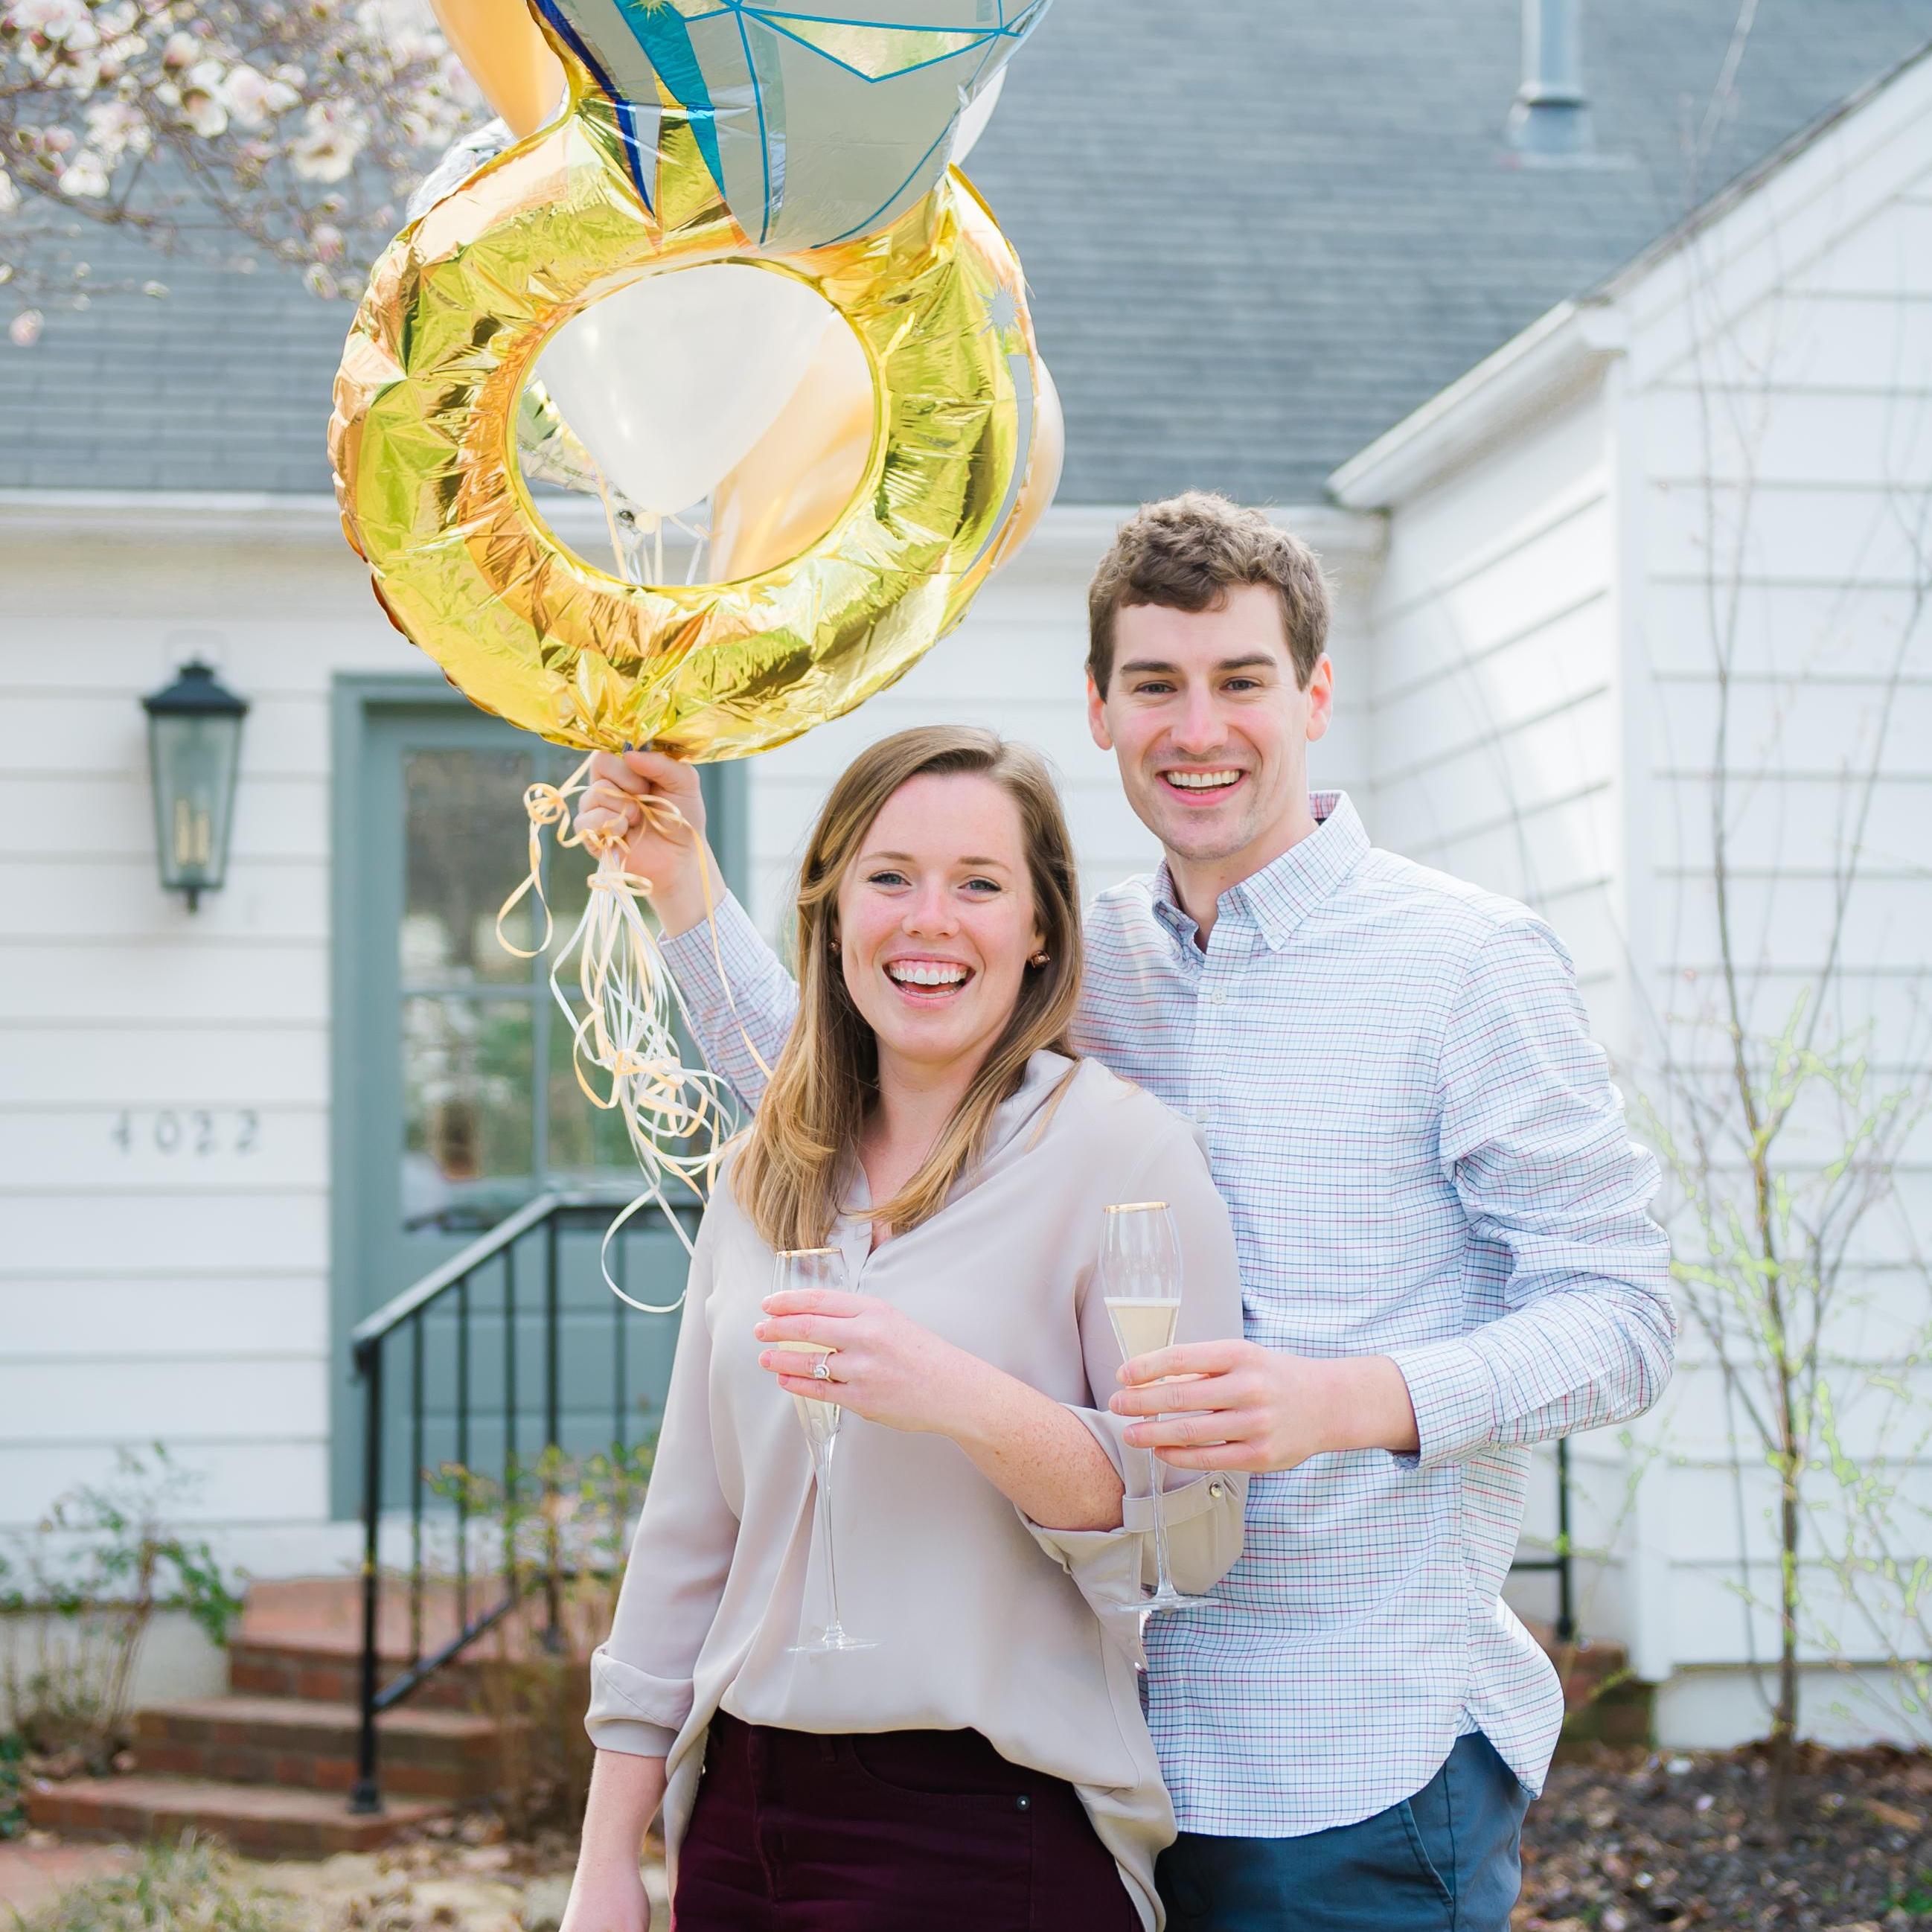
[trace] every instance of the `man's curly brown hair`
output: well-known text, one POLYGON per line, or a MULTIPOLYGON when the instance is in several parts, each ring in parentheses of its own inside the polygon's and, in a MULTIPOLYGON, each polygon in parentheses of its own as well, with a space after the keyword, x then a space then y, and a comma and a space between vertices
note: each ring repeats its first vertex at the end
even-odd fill
POLYGON ((1255 509, 1241 507, 1217 494, 1192 491, 1144 507, 1123 526, 1096 569, 1089 588, 1090 646, 1087 668, 1104 698, 1113 671, 1115 616, 1124 607, 1156 606, 1196 613, 1220 605, 1231 588, 1249 584, 1271 584, 1280 598, 1286 635, 1298 686, 1306 688, 1325 646, 1330 609, 1330 593, 1318 561, 1306 546, 1255 509))

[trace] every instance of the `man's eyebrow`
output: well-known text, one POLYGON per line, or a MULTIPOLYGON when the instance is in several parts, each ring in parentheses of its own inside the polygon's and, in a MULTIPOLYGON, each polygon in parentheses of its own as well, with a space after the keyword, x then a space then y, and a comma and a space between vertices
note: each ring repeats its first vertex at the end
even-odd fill
MULTIPOLYGON (((1278 667, 1278 660, 1271 652, 1258 651, 1218 661, 1212 668, 1219 672, 1278 667)), ((1118 667, 1118 674, 1174 674, 1178 668, 1168 662, 1134 658, 1118 667)))

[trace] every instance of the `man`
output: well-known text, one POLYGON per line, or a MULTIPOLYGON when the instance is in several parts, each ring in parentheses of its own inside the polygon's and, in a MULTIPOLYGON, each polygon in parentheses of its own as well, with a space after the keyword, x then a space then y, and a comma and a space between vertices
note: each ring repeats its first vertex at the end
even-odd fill
MULTIPOLYGON (((1174 1348, 1127 1364, 1114 1407, 1143 1421, 1130 1435, 1178 1467, 1252 1471, 1244 1555, 1207 1607, 1148 1620, 1148 1712, 1181 1831, 1160 1871, 1173 1924, 1221 1932, 1503 1932, 1518 1889, 1520 1820, 1546 1772, 1562 1714, 1555 1672, 1498 1594, 1520 1526, 1530 1444, 1633 1417, 1657 1398, 1671 1370, 1675 1334, 1664 1236, 1647 1214, 1656 1167, 1631 1144, 1559 941, 1525 908, 1375 849, 1346 796, 1307 793, 1306 747, 1326 732, 1334 701, 1325 586, 1312 554, 1257 513, 1196 494, 1145 508, 1123 528, 1090 590, 1089 725, 1165 856, 1160 871, 1102 893, 1091 910, 1078 1045, 1198 1121, 1235 1226, 1244 1284, 1246 1340, 1174 1348)), ((712 1063, 752 1100, 790 1022, 790 981, 689 840, 644 826, 632 836, 631 863, 654 880, 670 962, 712 1063)), ((695 778, 667 759, 633 753, 599 762, 600 777, 623 792, 661 791, 701 825, 695 778)))

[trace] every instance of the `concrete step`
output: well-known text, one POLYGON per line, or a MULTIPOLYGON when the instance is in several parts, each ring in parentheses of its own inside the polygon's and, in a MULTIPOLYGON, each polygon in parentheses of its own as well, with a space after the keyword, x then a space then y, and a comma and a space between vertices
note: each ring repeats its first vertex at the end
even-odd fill
MULTIPOLYGON (((170 1777, 346 1793, 356 1779, 358 1708, 349 1702, 317 1702, 248 1694, 148 1706, 136 1714, 135 1753, 141 1771, 170 1777)), ((385 1792, 460 1802, 487 1796, 496 1766, 498 1726, 486 1716, 406 1706, 383 1714, 378 1720, 381 1779, 385 1792)))
POLYGON ((352 1815, 340 1793, 152 1776, 146 1773, 102 1779, 80 1779, 36 1785, 26 1794, 27 1816, 33 1826, 80 1838, 135 1840, 172 1837, 189 1828, 218 1837, 243 1856, 266 1858, 314 1858, 372 1850, 451 1808, 435 1799, 397 1798, 388 1800, 382 1813, 372 1816, 352 1815))

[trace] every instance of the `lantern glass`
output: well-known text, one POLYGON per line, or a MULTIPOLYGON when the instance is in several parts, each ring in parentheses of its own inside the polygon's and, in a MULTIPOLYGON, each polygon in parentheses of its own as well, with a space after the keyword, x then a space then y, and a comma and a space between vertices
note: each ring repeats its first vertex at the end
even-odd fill
POLYGON ((164 887, 184 893, 192 910, 201 892, 220 888, 226 873, 244 704, 219 686, 206 666, 190 664, 174 686, 147 700, 153 791, 160 879, 164 887))

